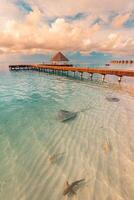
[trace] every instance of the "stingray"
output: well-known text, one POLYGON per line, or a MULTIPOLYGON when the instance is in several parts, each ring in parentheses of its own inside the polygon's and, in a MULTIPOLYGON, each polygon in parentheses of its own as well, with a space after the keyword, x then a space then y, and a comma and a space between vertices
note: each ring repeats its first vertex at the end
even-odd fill
POLYGON ((112 102, 119 102, 121 100, 119 98, 115 97, 106 97, 107 101, 112 102))
POLYGON ((77 114, 82 112, 86 112, 86 111, 91 109, 93 107, 89 106, 87 107, 82 109, 78 111, 74 112, 69 111, 61 109, 62 110, 59 110, 57 117, 58 120, 62 122, 63 122, 74 119, 75 117, 76 119, 77 114))
POLYGON ((63 194, 64 196, 69 194, 73 195, 76 194, 75 189, 76 185, 77 186, 84 181, 85 181, 85 179, 81 179, 76 181, 75 181, 70 184, 69 184, 67 180, 66 185, 66 187, 63 192, 63 194))
POLYGON ((58 120, 60 120, 62 122, 67 121, 73 119, 77 116, 77 112, 72 112, 64 110, 60 110, 58 113, 58 120))

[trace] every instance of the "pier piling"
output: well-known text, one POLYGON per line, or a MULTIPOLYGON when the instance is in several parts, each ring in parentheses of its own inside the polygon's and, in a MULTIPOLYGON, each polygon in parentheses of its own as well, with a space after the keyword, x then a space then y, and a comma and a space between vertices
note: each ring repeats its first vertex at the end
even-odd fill
POLYGON ((93 79, 93 73, 89 73, 90 80, 92 81, 93 79))
POLYGON ((118 78, 118 82, 121 83, 122 77, 123 76, 119 76, 118 78))
POLYGON ((80 77, 82 80, 83 76, 83 72, 80 72, 80 77))
POLYGON ((105 79, 105 74, 103 74, 102 76, 102 80, 104 83, 105 79))

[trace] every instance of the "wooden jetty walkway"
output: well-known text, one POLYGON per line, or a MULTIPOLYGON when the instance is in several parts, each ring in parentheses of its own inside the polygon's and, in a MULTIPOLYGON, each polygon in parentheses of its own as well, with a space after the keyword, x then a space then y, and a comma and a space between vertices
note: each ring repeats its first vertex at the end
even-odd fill
POLYGON ((26 70, 33 70, 43 72, 51 72, 56 73, 58 71, 62 72, 62 75, 64 71, 65 72, 67 73, 67 77, 69 71, 74 73, 74 77, 76 72, 80 73, 80 77, 82 78, 83 77, 83 73, 89 73, 90 78, 92 81, 93 75, 94 74, 100 74, 102 75, 102 79, 104 82, 106 74, 107 75, 113 75, 118 76, 118 82, 121 82, 121 79, 123 76, 134 77, 134 70, 115 69, 105 68, 92 68, 82 67, 78 67, 71 65, 64 65, 46 64, 39 64, 35 65, 36 64, 32 65, 10 65, 9 68, 11 71, 26 70))

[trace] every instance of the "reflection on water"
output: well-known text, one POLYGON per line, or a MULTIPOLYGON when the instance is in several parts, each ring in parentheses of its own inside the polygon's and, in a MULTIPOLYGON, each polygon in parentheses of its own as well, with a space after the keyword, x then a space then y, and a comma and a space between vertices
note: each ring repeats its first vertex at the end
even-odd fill
POLYGON ((124 89, 116 85, 105 83, 74 80, 56 76, 51 76, 41 73, 22 72, 20 73, 7 73, 5 72, 0 74, 0 166, 0 199, 5 200, 57 200, 61 199, 112 200, 134 200, 134 118, 134 97, 128 93, 124 92, 124 89), (76 188, 75 195, 71 195, 63 196, 66 181, 70 184, 81 179, 85 179, 85 184, 77 189, 76 188), (77 117, 72 120, 62 123, 56 119, 57 113, 61 109, 79 113, 77 117), (121 100, 113 102, 106 100, 106 97, 113 97, 121 100))

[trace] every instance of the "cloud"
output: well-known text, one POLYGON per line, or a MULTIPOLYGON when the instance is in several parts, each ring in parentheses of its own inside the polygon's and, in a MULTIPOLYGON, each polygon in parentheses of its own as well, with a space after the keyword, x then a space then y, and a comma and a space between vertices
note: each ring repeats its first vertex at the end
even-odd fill
POLYGON ((120 32, 115 32, 111 34, 111 33, 107 36, 105 42, 100 45, 100 49, 98 49, 102 52, 103 52, 119 55, 128 55, 133 56, 134 48, 134 31, 125 30, 120 32))
POLYGON ((108 52, 115 54, 126 54, 131 55, 134 50, 134 30, 124 29, 123 24, 129 19, 131 11, 134 7, 131 0, 124 0, 123 5, 121 0, 117 1, 113 0, 111 4, 104 0, 98 2, 98 0, 79 0, 79 2, 72 0, 64 1, 59 0, 58 3, 53 0, 28 0, 23 1, 23 5, 27 5, 31 8, 28 12, 24 12, 24 10, 20 9, 20 6, 16 5, 16 0, 8 0, 2 4, 2 10, 0 17, 1 21, 0 40, 0 54, 25 54, 46 53, 46 52, 63 50, 70 51, 79 51, 85 54, 93 51, 108 52), (118 12, 114 18, 110 21, 112 14, 118 12))
POLYGON ((126 14, 119 15, 115 17, 112 23, 112 25, 114 28, 118 28, 122 27, 125 22, 129 19, 130 15, 130 13, 126 13, 126 14))
POLYGON ((66 15, 74 15, 74 14, 87 12, 88 13, 95 13, 99 15, 103 13, 113 12, 119 12, 130 11, 134 10, 134 7, 133 0, 123 0, 123 3, 122 0, 108 0, 100 0, 102 1, 94 0, 78 0, 80 1, 72 0, 63 1, 65 0, 59 0, 58 3, 54 0, 29 0, 27 1, 30 5, 38 7, 38 9, 42 11, 45 15, 46 16, 52 17, 53 16, 62 17, 66 15))

